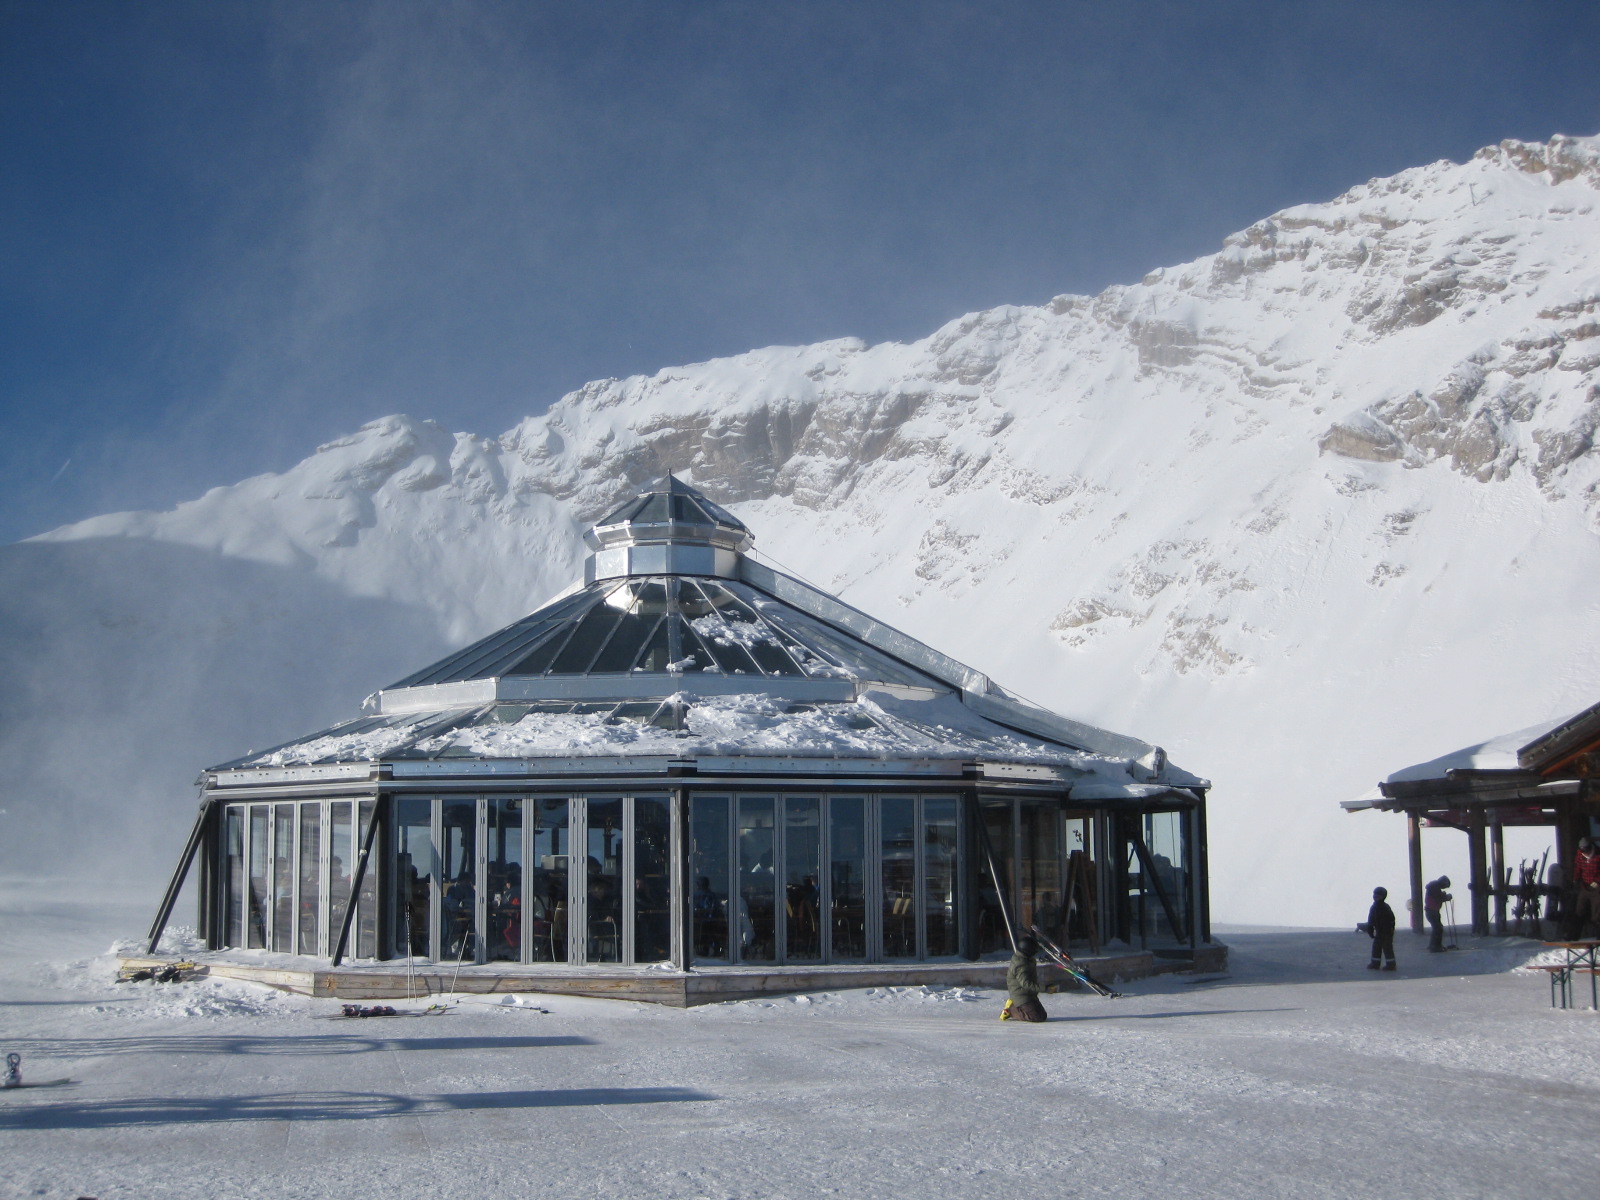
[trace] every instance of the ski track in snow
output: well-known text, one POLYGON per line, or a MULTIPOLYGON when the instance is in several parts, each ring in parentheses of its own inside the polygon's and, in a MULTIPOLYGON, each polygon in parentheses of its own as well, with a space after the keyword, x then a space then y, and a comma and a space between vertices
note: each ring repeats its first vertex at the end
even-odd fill
POLYGON ((1345 931, 1232 931, 1233 969, 1226 978, 1171 976, 1127 983, 1122 1000, 1067 993, 1045 997, 1053 1020, 1041 1027, 997 1022, 1001 994, 973 988, 899 987, 827 992, 683 1009, 555 996, 464 996, 443 1016, 339 1019, 338 1004, 231 981, 114 985, 112 958, 85 952, 118 930, 112 910, 58 906, 0 887, 0 947, 12 967, 0 988, 1 1050, 21 1052, 29 1089, 0 1092, 1 1195, 42 1197, 380 1200, 457 1194, 739 1200, 824 1196, 987 1199, 1029 1194, 1110 1197, 1590 1198, 1600 1159, 1593 1132, 1600 1080, 1593 1053, 1600 1015, 1549 1009, 1546 976, 1513 968, 1539 955, 1536 942, 1470 943, 1452 955, 1426 955, 1421 938, 1402 934, 1397 976, 1368 974, 1365 937, 1345 931), (28 939, 25 914, 53 925, 48 953, 28 939))

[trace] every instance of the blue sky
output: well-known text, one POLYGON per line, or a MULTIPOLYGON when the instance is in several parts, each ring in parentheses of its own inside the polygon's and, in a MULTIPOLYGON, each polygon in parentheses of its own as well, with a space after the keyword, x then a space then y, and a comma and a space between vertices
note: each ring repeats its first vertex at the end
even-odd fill
POLYGON ((1360 181, 1513 137, 1600 133, 1600 3, 1190 2, 636 2, 0 0, 0 541, 106 510, 164 506, 259 471, 285 469, 324 440, 397 410, 492 435, 591 378, 622 375, 767 345, 853 335, 873 340, 917 338, 965 311, 1098 289, 1213 250, 1224 235, 1288 204, 1327 198, 1360 181))

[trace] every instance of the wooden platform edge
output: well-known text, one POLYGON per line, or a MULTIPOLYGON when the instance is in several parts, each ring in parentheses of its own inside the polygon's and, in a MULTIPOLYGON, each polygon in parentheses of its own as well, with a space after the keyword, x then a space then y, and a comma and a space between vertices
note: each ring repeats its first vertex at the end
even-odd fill
MULTIPOLYGON (((681 1007, 794 994, 873 987, 934 986, 1004 987, 1005 962, 845 965, 764 969, 703 967, 688 971, 641 968, 606 973, 604 968, 571 968, 563 971, 497 970, 476 966, 456 971, 430 968, 408 974, 403 966, 318 967, 301 969, 252 964, 209 957, 196 961, 196 975, 264 984, 289 993, 343 1000, 423 1000, 442 994, 550 994, 662 1004, 681 1007)), ((1227 946, 1213 942, 1189 958, 1158 957, 1150 950, 1077 958, 1077 962, 1108 984, 1174 972, 1211 974, 1227 970, 1227 946)), ((1054 966, 1040 964, 1040 981, 1064 991, 1081 990, 1081 985, 1054 966)), ((122 968, 154 967, 181 961, 180 956, 121 956, 122 968)))

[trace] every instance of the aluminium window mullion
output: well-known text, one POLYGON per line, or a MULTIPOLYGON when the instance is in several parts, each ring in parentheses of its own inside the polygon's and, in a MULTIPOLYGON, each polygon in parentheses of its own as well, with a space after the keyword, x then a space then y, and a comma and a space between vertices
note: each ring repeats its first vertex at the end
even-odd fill
POLYGON ((618 953, 619 964, 632 964, 635 960, 636 872, 634 839, 635 835, 635 797, 626 794, 622 798, 622 841, 619 868, 620 877, 618 883, 622 893, 621 918, 618 953))

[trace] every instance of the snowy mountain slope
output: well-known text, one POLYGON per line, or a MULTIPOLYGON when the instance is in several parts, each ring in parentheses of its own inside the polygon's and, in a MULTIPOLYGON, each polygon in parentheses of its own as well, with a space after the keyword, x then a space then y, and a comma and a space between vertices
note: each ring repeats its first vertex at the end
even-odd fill
MULTIPOLYGON (((44 535, 51 544, 107 539, 178 544, 226 563, 243 559, 314 579, 338 593, 429 613, 441 639, 458 643, 526 611, 575 577, 583 525, 643 481, 671 468, 730 505, 755 530, 758 551, 1061 712, 1164 743, 1178 763, 1215 780, 1211 843, 1219 918, 1341 922, 1367 887, 1403 883, 1400 824, 1336 809, 1394 768, 1592 701, 1600 643, 1595 631, 1600 491, 1600 139, 1555 138, 1549 144, 1502 143, 1464 164, 1436 163, 1277 214, 1228 239, 1219 253, 1092 296, 967 315, 915 344, 787 346, 585 387, 496 439, 456 433, 398 416, 375 422, 286 472, 214 491, 170 513, 109 515, 44 535)), ((337 669, 303 661, 287 675, 335 688, 337 669)), ((367 675, 345 681, 350 703, 389 679, 367 675)), ((51 661, 51 633, 10 653, 51 661)), ((222 579, 207 602, 226 609, 241 597, 222 579)), ((151 738, 141 770, 167 770, 162 748, 151 738)), ((1429 852, 1459 849, 1444 830, 1430 836, 1429 852)))

